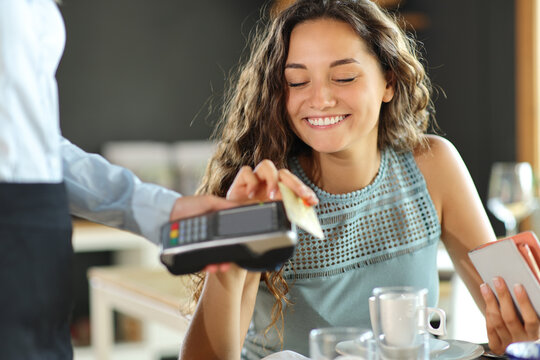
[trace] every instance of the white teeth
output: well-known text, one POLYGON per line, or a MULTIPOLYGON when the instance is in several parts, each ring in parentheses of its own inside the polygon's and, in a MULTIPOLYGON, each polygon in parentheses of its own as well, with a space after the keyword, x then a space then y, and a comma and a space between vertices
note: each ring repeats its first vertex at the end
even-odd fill
POLYGON ((323 126, 332 125, 337 123, 345 119, 345 116, 337 116, 335 117, 315 118, 307 118, 308 122, 312 125, 317 126, 323 126))

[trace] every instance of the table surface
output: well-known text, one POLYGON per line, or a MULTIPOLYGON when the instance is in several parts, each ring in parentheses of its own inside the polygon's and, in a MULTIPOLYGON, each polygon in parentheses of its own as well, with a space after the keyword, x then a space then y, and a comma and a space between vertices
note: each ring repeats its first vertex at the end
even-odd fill
MULTIPOLYGON (((193 286, 189 276, 174 276, 164 269, 160 269, 133 267, 94 267, 89 270, 88 275, 90 279, 102 281, 119 288, 127 290, 145 298, 156 301, 172 309, 180 309, 181 314, 188 317, 193 313, 195 306, 191 296, 191 290, 193 286)), ((494 359, 492 358, 483 356, 478 359, 494 359)))
POLYGON ((164 269, 160 269, 132 267, 95 267, 88 270, 88 277, 91 279, 105 282, 118 288, 127 290, 148 299, 156 301, 166 306, 176 309, 180 309, 181 314, 187 316, 191 315, 194 311, 195 305, 192 299, 190 288, 193 288, 192 282, 189 276, 174 276, 164 269))

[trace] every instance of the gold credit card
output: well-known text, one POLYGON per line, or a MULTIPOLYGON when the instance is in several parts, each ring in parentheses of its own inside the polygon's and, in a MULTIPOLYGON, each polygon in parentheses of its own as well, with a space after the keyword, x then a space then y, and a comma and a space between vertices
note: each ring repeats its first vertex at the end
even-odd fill
POLYGON ((287 216, 290 222, 301 228, 312 235, 321 239, 324 239, 324 235, 317 217, 317 215, 313 207, 306 204, 303 199, 299 197, 290 189, 285 185, 278 181, 278 185, 282 196, 282 200, 286 211, 287 216))

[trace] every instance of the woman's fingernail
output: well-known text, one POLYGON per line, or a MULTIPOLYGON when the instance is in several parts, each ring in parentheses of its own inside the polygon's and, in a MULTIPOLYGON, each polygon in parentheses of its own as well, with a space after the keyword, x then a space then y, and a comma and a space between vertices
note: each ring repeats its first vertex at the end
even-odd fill
POLYGON ((318 197, 316 195, 310 188, 306 187, 304 193, 306 196, 307 197, 314 198, 318 197))
POLYGON ((273 200, 275 198, 276 192, 275 190, 271 190, 268 195, 271 200, 273 200))
POLYGON ((488 294, 489 291, 488 288, 487 284, 484 283, 480 285, 480 289, 482 294, 484 297, 485 298, 488 294))
POLYGON ((493 284, 494 282, 495 287, 499 289, 502 288, 503 285, 501 280, 500 277, 494 277, 493 280, 493 284))
POLYGON ((514 291, 516 295, 522 295, 520 294, 524 293, 524 289, 523 285, 519 284, 515 284, 514 287, 514 291))
POLYGON ((248 196, 249 199, 253 199, 255 195, 255 192, 253 191, 249 193, 248 196))

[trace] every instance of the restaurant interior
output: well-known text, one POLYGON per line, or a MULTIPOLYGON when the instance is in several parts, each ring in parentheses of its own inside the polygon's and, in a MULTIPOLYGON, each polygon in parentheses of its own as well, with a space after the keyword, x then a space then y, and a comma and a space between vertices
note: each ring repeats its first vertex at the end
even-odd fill
MULTIPOLYGON (((246 55, 246 42, 261 16, 274 6, 286 6, 289 1, 239 0, 232 1, 122 0, 64 0, 60 8, 66 24, 67 38, 65 53, 57 72, 62 135, 86 151, 100 153, 113 163, 128 167, 143 180, 160 184, 186 194, 193 194, 214 148, 210 136, 220 113, 224 89, 239 60, 246 55)), ((459 151, 470 172, 497 236, 505 236, 506 226, 488 207, 492 166, 498 162, 526 162, 531 165, 534 178, 540 172, 539 77, 540 5, 537 0, 375 0, 399 18, 401 26, 420 41, 423 61, 435 87, 434 101, 438 128, 432 130, 450 140, 459 151)), ((170 275, 159 261, 159 249, 140 236, 74 218, 75 266, 73 276, 76 297, 71 328, 76 360, 97 359, 176 359, 194 306, 186 279, 170 275)), ((440 281, 439 306, 447 311, 448 337, 478 343, 487 342, 483 318, 454 269, 442 244, 438 256, 440 281)), ((532 230, 540 234, 540 211, 533 207, 519 221, 520 230, 532 230)))

